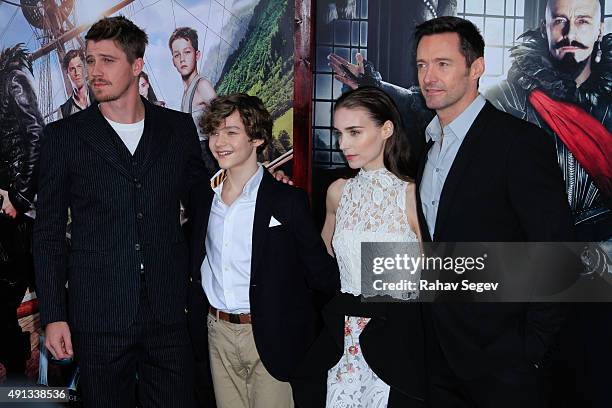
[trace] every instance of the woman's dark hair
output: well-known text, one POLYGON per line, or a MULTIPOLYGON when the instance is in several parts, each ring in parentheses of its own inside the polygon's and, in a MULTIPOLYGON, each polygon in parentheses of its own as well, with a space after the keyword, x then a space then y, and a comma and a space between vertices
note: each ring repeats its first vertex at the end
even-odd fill
POLYGON ((369 116, 378 126, 382 126, 386 121, 390 121, 394 127, 393 134, 387 139, 384 149, 384 164, 387 169, 399 178, 406 181, 411 181, 409 169, 410 148, 407 136, 405 132, 400 113, 396 105, 390 96, 380 89, 376 87, 367 86, 358 88, 342 95, 335 103, 334 112, 340 108, 353 109, 361 108, 367 112, 369 116))
POLYGON ((154 92, 151 82, 150 82, 148 74, 143 71, 141 71, 139 75, 139 78, 143 78, 149 85, 149 86, 146 98, 149 102, 154 103, 158 102, 158 100, 154 92))

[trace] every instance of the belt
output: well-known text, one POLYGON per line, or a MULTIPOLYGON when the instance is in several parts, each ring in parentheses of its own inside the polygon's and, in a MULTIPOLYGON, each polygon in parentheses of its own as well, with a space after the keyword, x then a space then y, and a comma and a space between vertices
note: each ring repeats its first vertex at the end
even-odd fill
POLYGON ((233 314, 220 311, 213 307, 209 305, 209 312, 217 318, 231 323, 240 324, 251 324, 251 313, 237 314, 233 314))

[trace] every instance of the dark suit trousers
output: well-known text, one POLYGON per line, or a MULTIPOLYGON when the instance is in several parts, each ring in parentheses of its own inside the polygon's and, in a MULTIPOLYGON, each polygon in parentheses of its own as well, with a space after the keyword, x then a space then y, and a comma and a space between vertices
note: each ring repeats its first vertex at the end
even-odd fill
POLYGON ((73 333, 73 344, 76 358, 80 368, 80 385, 84 406, 105 408, 118 407, 134 408, 137 400, 141 407, 194 407, 193 356, 186 324, 164 325, 155 320, 146 293, 143 282, 136 320, 130 327, 122 331, 106 333, 73 333))
POLYGON ((427 363, 429 374, 429 399, 431 408, 545 408, 549 406, 548 401, 549 386, 543 370, 528 367, 512 369, 503 372, 488 373, 475 379, 466 380, 457 377, 449 365, 437 340, 427 344, 427 363))

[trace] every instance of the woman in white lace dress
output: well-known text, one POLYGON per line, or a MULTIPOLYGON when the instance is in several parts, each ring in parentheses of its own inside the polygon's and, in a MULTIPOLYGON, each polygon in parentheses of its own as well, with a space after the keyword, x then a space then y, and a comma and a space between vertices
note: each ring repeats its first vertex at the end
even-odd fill
MULTIPOLYGON (((360 301, 361 283, 360 251, 362 242, 419 242, 419 233, 415 200, 415 186, 406 175, 406 171, 409 152, 407 138, 402 129, 400 115, 391 98, 378 88, 364 87, 345 94, 337 101, 334 111, 334 130, 339 142, 339 146, 351 168, 360 170, 354 178, 336 180, 328 189, 326 201, 326 217, 322 235, 329 252, 337 258, 341 276, 341 295, 332 308, 339 309, 345 308, 343 341, 344 345, 342 356, 328 372, 326 408, 370 408, 388 407, 391 387, 380 378, 388 366, 391 370, 393 361, 380 363, 378 372, 372 369, 364 355, 374 356, 378 351, 363 350, 360 337, 372 318, 388 324, 388 307, 360 301)), ((418 325, 419 314, 412 313, 415 319, 398 322, 402 326, 418 325)), ((399 337, 399 331, 387 328, 388 337, 399 337)), ((405 367, 406 373, 415 367, 405 367)), ((415 406, 421 402, 417 396, 415 406)), ((419 305, 409 304, 413 309, 419 305)), ((391 340, 387 345, 396 344, 391 340)), ((398 354, 406 350, 396 350, 398 354)))

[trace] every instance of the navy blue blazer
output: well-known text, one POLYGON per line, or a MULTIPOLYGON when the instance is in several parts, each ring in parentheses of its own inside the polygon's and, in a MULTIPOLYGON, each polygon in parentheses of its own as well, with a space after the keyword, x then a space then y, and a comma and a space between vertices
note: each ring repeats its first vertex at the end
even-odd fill
MULTIPOLYGON (((265 367, 272 376, 282 381, 289 381, 320 329, 320 308, 340 290, 339 270, 334 259, 328 254, 310 213, 307 194, 302 190, 277 181, 265 170, 257 195, 252 238, 252 252, 250 286, 249 295, 254 338, 257 350, 265 367), (282 225, 268 227, 272 215, 282 225)), ((192 190, 191 198, 192 210, 190 215, 191 229, 191 262, 192 284, 190 294, 190 326, 195 352, 199 359, 205 359, 207 351, 206 317, 208 313, 208 303, 202 287, 200 268, 206 254, 205 241, 213 193, 209 182, 203 182, 192 190)))

